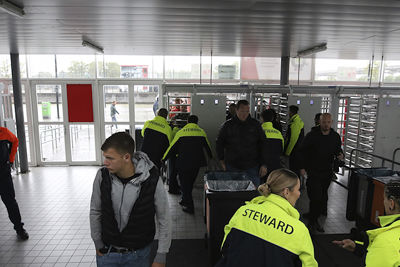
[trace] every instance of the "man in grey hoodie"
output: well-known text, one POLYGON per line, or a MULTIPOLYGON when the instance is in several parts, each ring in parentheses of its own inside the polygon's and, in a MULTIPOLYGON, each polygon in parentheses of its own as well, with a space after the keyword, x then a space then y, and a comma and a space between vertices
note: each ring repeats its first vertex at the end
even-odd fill
POLYGON ((159 243, 157 253, 151 267, 165 267, 166 258, 171 242, 171 221, 167 196, 157 169, 144 152, 134 152, 135 144, 131 136, 123 132, 118 132, 106 139, 101 148, 103 152, 105 166, 98 171, 94 181, 90 209, 90 216, 91 236, 95 244, 97 266, 127 266, 150 267, 149 256, 157 225, 159 243))

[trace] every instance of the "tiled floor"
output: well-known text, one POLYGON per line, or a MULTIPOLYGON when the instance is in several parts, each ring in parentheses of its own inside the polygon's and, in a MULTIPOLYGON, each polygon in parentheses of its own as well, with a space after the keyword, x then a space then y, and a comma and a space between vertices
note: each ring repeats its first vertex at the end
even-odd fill
MULTIPOLYGON (((89 205, 93 180, 98 167, 84 166, 86 167, 52 167, 32 168, 28 174, 14 176, 14 182, 17 198, 25 226, 30 235, 30 239, 24 242, 18 241, 9 219, 4 205, 0 203, 0 266, 95 266, 95 253, 93 243, 90 237, 89 222, 89 205)), ((204 238, 205 228, 203 213, 203 186, 200 178, 196 184, 193 192, 195 200, 195 215, 190 215, 182 212, 178 202, 179 196, 169 195, 172 218, 172 239, 199 239, 204 238)), ((327 217, 325 223, 326 233, 347 233, 354 224, 345 220, 345 210, 347 191, 333 182, 330 188, 330 197, 327 217)), ((308 209, 308 200, 304 191, 298 204, 298 208, 302 213, 308 209)))

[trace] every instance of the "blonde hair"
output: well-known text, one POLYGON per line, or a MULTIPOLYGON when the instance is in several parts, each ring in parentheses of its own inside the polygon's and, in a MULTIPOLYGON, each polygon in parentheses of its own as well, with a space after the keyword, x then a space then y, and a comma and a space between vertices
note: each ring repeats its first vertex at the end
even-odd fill
POLYGON ((280 195, 279 194, 286 188, 288 188, 291 192, 293 189, 297 184, 299 179, 297 175, 293 172, 287 169, 281 168, 283 169, 278 169, 271 172, 267 179, 266 183, 263 184, 258 187, 258 190, 263 196, 267 196, 271 194, 271 193, 280 195))

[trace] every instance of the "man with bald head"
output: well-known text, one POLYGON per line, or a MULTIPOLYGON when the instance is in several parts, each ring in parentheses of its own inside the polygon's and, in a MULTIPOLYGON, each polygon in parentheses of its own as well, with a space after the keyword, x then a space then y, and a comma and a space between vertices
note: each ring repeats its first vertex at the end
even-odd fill
POLYGON ((331 128, 332 122, 332 117, 330 113, 325 113, 320 116, 320 124, 318 128, 309 132, 304 139, 300 148, 301 161, 300 163, 301 167, 300 174, 303 176, 307 174, 308 178, 306 183, 307 187, 307 191, 310 201, 310 211, 308 215, 309 219, 309 227, 311 231, 316 230, 320 232, 324 232, 323 228, 318 221, 318 217, 327 215, 328 189, 334 174, 333 169, 333 164, 336 157, 342 161, 344 157, 341 147, 341 140, 339 135, 335 130, 331 128))

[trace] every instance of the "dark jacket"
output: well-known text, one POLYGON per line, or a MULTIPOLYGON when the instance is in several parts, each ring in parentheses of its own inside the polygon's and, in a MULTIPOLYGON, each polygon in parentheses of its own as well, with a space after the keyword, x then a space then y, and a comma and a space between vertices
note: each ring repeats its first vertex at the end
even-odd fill
POLYGON ((105 244, 110 244, 126 248, 139 249, 143 248, 153 241, 155 233, 155 223, 154 218, 155 214, 154 195, 159 177, 158 169, 154 167, 150 171, 150 177, 142 183, 139 195, 132 208, 127 225, 121 232, 118 228, 118 224, 115 218, 115 212, 112 203, 111 188, 112 184, 109 172, 106 168, 102 168, 102 174, 103 178, 100 187, 101 191, 102 211, 102 215, 101 219, 102 225, 102 239, 105 244))
POLYGON ((177 132, 171 144, 165 153, 163 159, 165 160, 173 155, 177 155, 176 165, 178 170, 187 170, 199 168, 207 165, 207 161, 205 157, 204 151, 205 149, 210 159, 212 155, 211 149, 205 132, 197 124, 193 123, 188 123, 187 125, 177 132))
POLYGON ((274 128, 272 122, 266 122, 261 125, 265 133, 266 138, 264 142, 263 149, 263 164, 267 167, 268 173, 272 172, 274 170, 281 168, 280 156, 283 154, 283 150, 284 144, 283 138, 281 132, 274 128))
POLYGON ((231 165, 236 168, 244 170, 262 165, 262 147, 265 139, 265 135, 261 127, 260 123, 249 115, 247 119, 243 122, 238 119, 237 116, 225 122, 220 129, 216 142, 217 155, 219 160, 224 160, 226 164, 231 165))
POLYGON ((152 162, 160 169, 161 164, 161 160, 165 152, 169 146, 171 139, 172 131, 165 118, 160 116, 156 116, 153 120, 146 121, 142 130, 143 141, 141 151, 146 153, 152 162))
POLYGON ((323 135, 320 129, 316 129, 309 132, 304 139, 300 147, 299 153, 300 167, 306 169, 307 173, 324 172, 332 172, 333 168, 334 157, 342 153, 341 144, 341 140, 339 135, 332 127, 328 135, 323 135))

